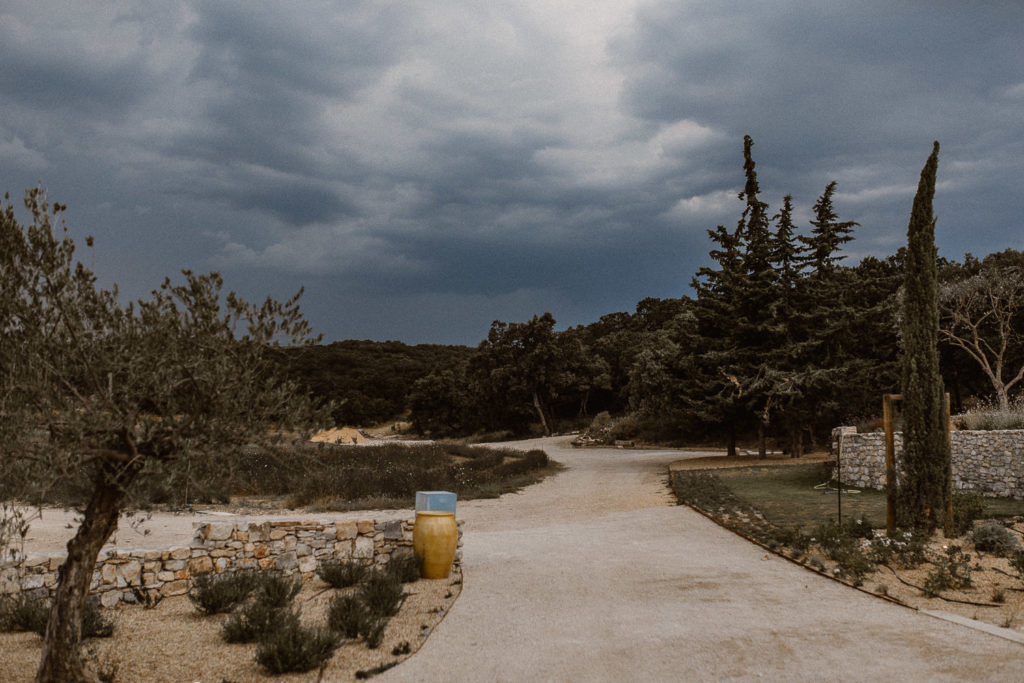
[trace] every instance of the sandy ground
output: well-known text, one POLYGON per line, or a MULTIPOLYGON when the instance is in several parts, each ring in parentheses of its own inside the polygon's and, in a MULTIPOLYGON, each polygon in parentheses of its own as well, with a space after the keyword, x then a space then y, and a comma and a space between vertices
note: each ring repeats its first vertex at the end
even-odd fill
MULTIPOLYGON (((573 449, 550 439, 521 444, 543 447, 568 470, 520 493, 492 501, 472 501, 459 505, 459 515, 465 522, 464 570, 468 578, 461 597, 418 654, 381 677, 387 681, 657 680, 1017 680, 1024 660, 1024 646, 885 602, 812 573, 744 541, 690 509, 673 505, 665 483, 668 464, 681 458, 680 451, 573 449)), ((690 452, 681 457, 700 457, 714 454, 690 452)))
MULTIPOLYGON (((661 680, 1017 680, 1024 660, 1023 645, 877 599, 808 571, 750 544, 688 508, 675 506, 666 484, 668 465, 676 460, 714 456, 714 452, 570 448, 567 439, 542 439, 517 444, 525 448, 541 447, 568 467, 563 472, 517 494, 490 500, 459 502, 458 515, 465 523, 463 592, 417 654, 381 676, 385 681, 661 680)), ((154 515, 147 544, 179 543, 191 534, 193 516, 154 515)), ((62 542, 47 513, 49 531, 34 526, 33 547, 62 542)), ((379 516, 363 512, 309 517, 328 518, 379 516)))

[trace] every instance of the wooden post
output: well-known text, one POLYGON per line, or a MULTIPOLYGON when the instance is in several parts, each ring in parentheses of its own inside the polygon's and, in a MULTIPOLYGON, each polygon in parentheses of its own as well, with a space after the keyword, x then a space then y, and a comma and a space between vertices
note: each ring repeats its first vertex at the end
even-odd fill
POLYGON ((883 399, 883 424, 885 436, 886 493, 886 530, 889 537, 894 535, 896 527, 896 478, 894 432, 893 401, 902 399, 902 394, 884 394, 883 399))
MULTIPOLYGON (((952 537, 953 533, 953 485, 951 467, 950 467, 948 487, 948 497, 946 503, 946 512, 944 522, 944 535, 948 538, 952 537)), ((944 403, 946 426, 947 448, 950 452, 951 458, 951 410, 950 395, 947 391, 944 403)))

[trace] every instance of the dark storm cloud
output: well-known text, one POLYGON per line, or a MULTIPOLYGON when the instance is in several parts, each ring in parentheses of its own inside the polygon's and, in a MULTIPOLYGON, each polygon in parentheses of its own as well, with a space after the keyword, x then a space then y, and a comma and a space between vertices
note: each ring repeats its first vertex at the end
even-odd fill
POLYGON ((587 322, 651 296, 679 296, 708 255, 707 227, 736 224, 743 134, 752 134, 764 198, 777 208, 784 193, 793 193, 803 222, 827 181, 839 181, 839 215, 861 223, 850 257, 891 254, 902 242, 917 175, 934 138, 943 143, 937 204, 940 248, 948 256, 1022 246, 1020 223, 1007 199, 1023 168, 1024 64, 1017 42, 1024 24, 1015 3, 859 3, 852 7, 799 3, 593 1, 585 12, 559 3, 471 4, 457 1, 308 3, 284 6, 242 2, 115 3, 10 3, 0 10, 0 176, 13 195, 41 180, 69 211, 75 233, 97 235, 96 270, 135 297, 182 268, 223 270, 230 285, 249 297, 288 296, 306 284, 305 310, 328 339, 355 337, 474 343, 494 318, 516 320, 550 309, 563 325, 587 322))

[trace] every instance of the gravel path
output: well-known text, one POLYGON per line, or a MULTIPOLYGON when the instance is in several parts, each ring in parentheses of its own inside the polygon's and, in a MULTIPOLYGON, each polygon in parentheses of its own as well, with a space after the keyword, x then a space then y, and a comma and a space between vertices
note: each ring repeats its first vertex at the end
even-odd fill
POLYGON ((703 457, 710 453, 642 450, 575 450, 558 438, 518 443, 519 447, 543 447, 568 470, 520 493, 495 500, 459 503, 459 518, 465 520, 464 587, 458 602, 416 656, 380 677, 380 681, 763 680, 1018 680, 1024 661, 1024 646, 896 606, 815 575, 738 538, 688 508, 674 506, 665 483, 668 464, 683 457, 703 457))

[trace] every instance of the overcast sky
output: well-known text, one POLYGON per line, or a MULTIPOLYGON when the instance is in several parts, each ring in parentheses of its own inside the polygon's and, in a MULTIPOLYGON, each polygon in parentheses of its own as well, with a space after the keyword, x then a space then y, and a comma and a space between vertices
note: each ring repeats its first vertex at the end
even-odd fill
POLYGON ((495 318, 513 322, 550 310, 562 327, 594 321, 606 312, 631 311, 642 297, 680 297, 711 247, 705 230, 739 219, 743 135, 752 135, 763 200, 776 209, 790 192, 804 227, 811 205, 829 181, 838 180, 837 213, 860 224, 846 262, 890 254, 903 244, 916 181, 934 139, 941 143, 936 210, 940 253, 953 258, 1024 246, 1019 196, 1024 172, 1024 9, 1020 2, 863 1, 853 3, 607 0, 238 2, 0 0, 0 188, 19 200, 25 189, 42 183, 54 200, 66 203, 73 236, 95 235, 94 267, 104 284, 118 283, 126 298, 140 297, 182 269, 222 271, 228 286, 251 298, 288 297, 305 285, 304 311, 326 341, 350 338, 476 344, 495 318))

